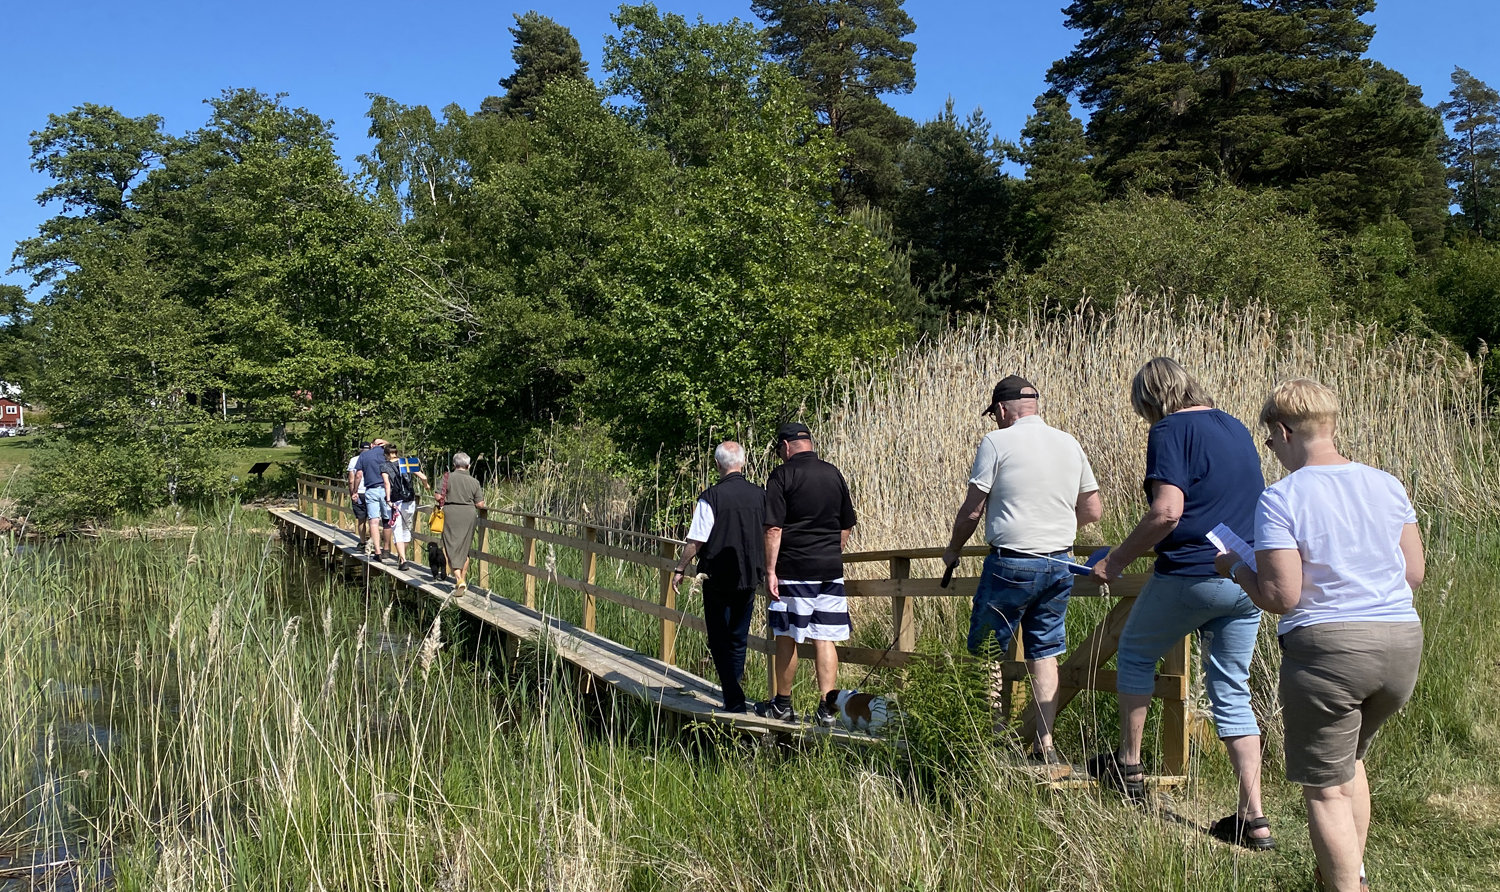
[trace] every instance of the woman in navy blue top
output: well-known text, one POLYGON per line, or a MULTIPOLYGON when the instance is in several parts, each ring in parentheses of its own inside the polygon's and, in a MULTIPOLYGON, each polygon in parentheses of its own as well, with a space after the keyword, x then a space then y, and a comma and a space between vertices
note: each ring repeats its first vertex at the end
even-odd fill
POLYGON ((1257 849, 1274 847, 1260 796, 1261 737, 1251 705, 1248 677, 1261 615, 1238 584, 1218 576, 1214 566, 1215 548, 1205 535, 1221 522, 1253 545, 1255 509, 1264 484, 1259 455, 1248 429, 1236 418, 1215 408, 1205 389, 1174 360, 1157 357, 1142 367, 1132 382, 1132 406, 1150 424, 1144 484, 1150 509, 1127 539, 1094 568, 1094 577, 1102 583, 1116 579, 1133 560, 1155 548, 1155 572, 1133 606, 1119 643, 1117 682, 1121 730, 1119 750, 1093 758, 1089 767, 1096 776, 1133 798, 1144 793, 1141 742, 1159 660, 1184 636, 1199 631, 1207 690, 1216 727, 1240 780, 1237 812, 1214 824, 1212 833, 1222 839, 1257 849))

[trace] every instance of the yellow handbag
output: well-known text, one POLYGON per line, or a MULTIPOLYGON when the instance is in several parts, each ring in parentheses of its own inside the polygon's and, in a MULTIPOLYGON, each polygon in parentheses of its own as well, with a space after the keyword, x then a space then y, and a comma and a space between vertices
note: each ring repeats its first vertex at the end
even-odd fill
POLYGON ((432 534, 439 534, 443 531, 444 517, 444 510, 441 508, 437 508, 431 513, 429 524, 429 532, 432 534))

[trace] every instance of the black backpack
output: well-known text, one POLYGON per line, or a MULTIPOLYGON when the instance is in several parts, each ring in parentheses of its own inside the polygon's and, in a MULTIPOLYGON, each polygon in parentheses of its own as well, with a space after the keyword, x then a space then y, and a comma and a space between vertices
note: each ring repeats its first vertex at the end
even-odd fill
POLYGON ((399 473, 393 477, 389 497, 391 502, 399 502, 414 501, 416 497, 415 490, 410 475, 406 473, 399 473))

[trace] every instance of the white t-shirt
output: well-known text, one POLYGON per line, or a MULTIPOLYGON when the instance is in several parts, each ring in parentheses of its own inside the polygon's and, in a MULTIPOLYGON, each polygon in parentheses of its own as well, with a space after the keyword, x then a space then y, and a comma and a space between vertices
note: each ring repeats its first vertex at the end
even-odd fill
POLYGON ((1049 427, 1040 416, 1021 417, 1011 427, 986 434, 978 448, 969 482, 987 494, 985 539, 993 546, 1043 553, 1060 551, 1072 547, 1077 531, 1076 505, 1080 496, 1099 489, 1084 450, 1071 434, 1049 427))
POLYGON ((691 524, 687 536, 687 540, 706 542, 714 526, 715 518, 713 510, 706 501, 701 499, 696 502, 691 524))
POLYGON ((1295 549, 1300 553, 1303 568, 1301 597, 1296 606, 1279 620, 1278 634, 1306 625, 1330 622, 1417 622, 1412 590, 1405 580, 1406 562, 1399 543, 1404 526, 1416 522, 1416 516, 1402 483, 1391 475, 1355 461, 1344 465, 1322 465, 1302 467, 1263 491, 1256 512, 1256 550, 1295 549))
MULTIPOLYGON (((348 473, 353 474, 357 469, 358 462, 360 457, 358 453, 351 458, 348 467, 348 473)), ((357 488, 357 494, 363 494, 366 488, 362 479, 357 488)))

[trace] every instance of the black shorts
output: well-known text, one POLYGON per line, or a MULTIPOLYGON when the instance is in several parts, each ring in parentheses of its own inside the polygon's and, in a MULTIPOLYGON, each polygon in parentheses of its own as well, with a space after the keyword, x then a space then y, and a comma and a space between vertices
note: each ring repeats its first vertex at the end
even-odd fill
POLYGON ((368 521, 368 516, 366 509, 367 504, 363 498, 356 498, 352 500, 352 508, 355 520, 359 522, 368 521))

